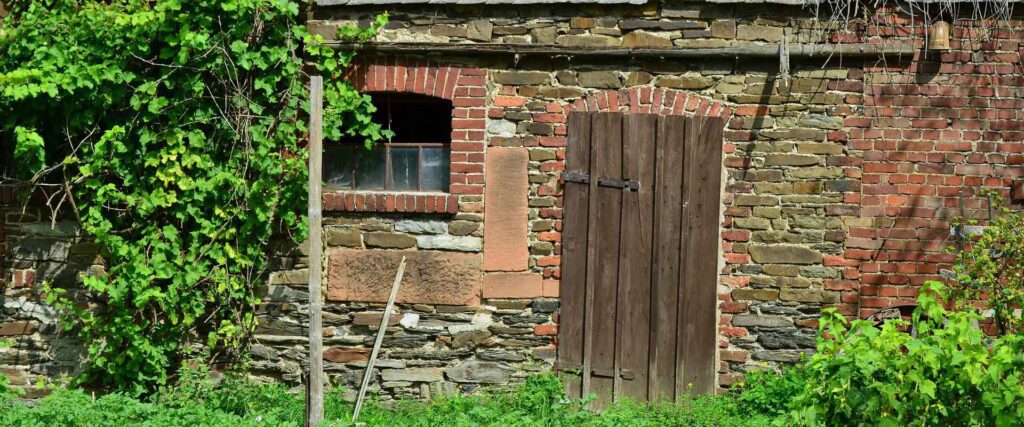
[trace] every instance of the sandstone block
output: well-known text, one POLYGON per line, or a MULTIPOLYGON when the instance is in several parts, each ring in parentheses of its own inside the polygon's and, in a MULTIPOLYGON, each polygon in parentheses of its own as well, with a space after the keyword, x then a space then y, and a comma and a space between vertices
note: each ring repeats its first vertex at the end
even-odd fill
POLYGON ((485 42, 490 41, 492 37, 493 25, 489 20, 473 20, 468 23, 466 38, 471 40, 485 42))
POLYGON ((620 43, 619 39, 615 37, 599 35, 561 35, 556 37, 555 42, 556 44, 570 47, 607 47, 618 46, 620 43))
POLYGON ((733 290, 732 295, 734 300, 749 300, 772 301, 778 299, 779 294, 779 290, 768 289, 740 288, 733 290))
POLYGON ((541 27, 530 30, 530 34, 534 43, 539 44, 554 44, 557 33, 557 27, 553 26, 549 26, 545 27, 541 27))
POLYGON ((545 72, 531 71, 501 71, 492 73, 492 78, 495 83, 513 85, 530 85, 549 84, 551 81, 551 75, 545 72))
POLYGON ((821 253, 806 247, 787 245, 749 245, 748 250, 754 262, 764 264, 816 264, 821 263, 823 257, 821 253))
POLYGON ((370 350, 365 348, 353 347, 332 347, 324 350, 323 355, 324 360, 336 363, 347 363, 359 361, 365 361, 369 359, 370 350))
POLYGON ((757 26, 749 25, 738 25, 736 38, 743 40, 774 42, 780 41, 784 35, 784 30, 780 27, 757 26))
POLYGON ((660 79, 654 84, 659 87, 682 89, 690 89, 694 90, 705 89, 712 86, 714 82, 713 80, 707 77, 699 75, 687 75, 683 76, 667 76, 660 79))
POLYGON ((583 71, 578 73, 577 77, 579 85, 590 88, 607 89, 618 88, 622 87, 622 83, 618 73, 611 71, 583 71))
POLYGON ((707 23, 696 21, 660 21, 633 19, 628 20, 623 20, 619 22, 619 28, 625 31, 641 29, 645 29, 666 31, 701 29, 707 28, 707 23))
POLYGON ((716 20, 711 23, 710 29, 712 37, 730 39, 736 38, 737 30, 736 22, 732 20, 716 20))
POLYGON ((672 40, 666 37, 640 30, 627 33, 622 39, 622 47, 635 48, 647 48, 670 47, 672 46, 672 40))
POLYGON ((328 246, 358 247, 362 247, 362 235, 360 231, 355 229, 338 227, 327 227, 326 232, 326 242, 328 246))
POLYGON ((527 148, 490 147, 487 152, 486 167, 484 248, 484 268, 488 271, 520 271, 528 269, 528 245, 527 241, 528 219, 528 197, 529 185, 527 176, 529 157, 527 148))
POLYGON ((7 336, 30 335, 34 329, 34 325, 29 322, 10 322, 8 323, 0 324, 0 336, 7 336))
POLYGON ((448 226, 448 233, 454 236, 465 236, 471 234, 479 229, 479 224, 478 222, 462 220, 454 220, 448 226))
POLYGON ((838 293, 832 292, 809 289, 789 288, 785 288, 781 290, 780 299, 784 301, 792 301, 818 303, 834 303, 839 302, 838 293))
POLYGON ((533 298, 543 296, 543 280, 540 275, 528 273, 494 273, 485 275, 483 283, 483 296, 485 299, 496 298, 533 298))
POLYGON ((406 234, 382 232, 371 232, 365 234, 365 243, 367 247, 394 249, 405 249, 415 247, 417 241, 415 237, 406 234))
POLYGON ((407 257, 407 267, 397 299, 398 303, 415 303, 453 305, 478 305, 482 282, 481 256, 475 254, 423 250, 415 251, 396 251, 362 250, 335 248, 328 251, 327 299, 333 301, 386 302, 392 286, 394 275, 402 257, 407 257))

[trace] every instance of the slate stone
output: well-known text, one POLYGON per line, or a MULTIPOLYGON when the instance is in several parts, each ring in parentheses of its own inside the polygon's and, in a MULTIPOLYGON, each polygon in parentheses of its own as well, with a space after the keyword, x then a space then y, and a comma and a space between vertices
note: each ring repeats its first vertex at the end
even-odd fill
POLYGON ((732 321, 732 325, 738 327, 753 327, 774 328, 793 327, 793 322, 792 318, 774 316, 758 315, 734 315, 732 321))
POLYGON ((483 241, 479 237, 465 236, 435 235, 417 236, 417 246, 421 249, 437 249, 468 252, 478 252, 482 249, 483 241))
POLYGON ((507 382, 506 369, 502 364, 496 362, 478 361, 473 360, 465 362, 455 367, 445 369, 445 374, 449 380, 459 383, 503 384, 507 382))
POLYGON ((559 300, 549 299, 538 299, 533 301, 532 310, 536 313, 552 313, 558 310, 560 304, 559 300))
POLYGON ((408 220, 401 220, 396 222, 395 223, 395 230, 401 232, 417 234, 443 234, 447 232, 447 224, 442 221, 430 221, 408 220))
POLYGON ((800 349, 815 348, 816 343, 814 334, 794 332, 760 332, 757 337, 757 342, 761 344, 765 349, 800 349))
POLYGON ((514 353, 501 350, 488 350, 477 353, 477 357, 481 360, 503 362, 519 362, 524 361, 527 359, 525 355, 518 353, 514 353))
POLYGON ((408 368, 404 369, 385 369, 381 371, 382 381, 431 382, 443 381, 443 375, 441 370, 437 368, 408 368))

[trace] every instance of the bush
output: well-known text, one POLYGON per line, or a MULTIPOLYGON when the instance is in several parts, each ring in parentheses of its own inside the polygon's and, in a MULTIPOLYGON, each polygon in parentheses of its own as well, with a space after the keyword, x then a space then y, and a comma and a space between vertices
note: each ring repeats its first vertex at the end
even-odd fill
POLYGON ((976 311, 947 311, 945 289, 941 283, 930 282, 923 286, 918 298, 919 306, 910 323, 918 331, 916 337, 905 331, 908 321, 891 321, 878 328, 868 321, 856 320, 848 324, 845 318, 833 310, 826 310, 821 320, 817 352, 806 366, 808 380, 804 389, 795 399, 791 420, 803 425, 1002 425, 1019 425, 1024 418, 1024 388, 1021 383, 1024 372, 1024 337, 1011 334, 992 341, 976 326, 981 317, 976 311))
MULTIPOLYGON (((959 307, 969 307, 979 303, 992 311, 997 334, 1024 332, 1024 318, 1018 310, 1024 306, 1024 256, 1024 235, 1020 232, 1024 227, 1024 215, 1010 209, 997 193, 988 193, 990 204, 998 213, 978 235, 969 237, 961 230, 961 238, 969 240, 959 247, 950 248, 957 255, 953 268, 955 279, 952 295, 959 307)), ((953 222, 959 230, 964 225, 974 225, 977 221, 966 221, 961 218, 953 222)))
POLYGON ((781 374, 771 370, 759 370, 747 372, 743 383, 740 383, 737 401, 744 414, 748 416, 764 415, 774 417, 782 416, 794 409, 792 405, 793 398, 803 390, 806 384, 807 370, 799 366, 794 366, 783 370, 781 374))
MULTIPOLYGON (((598 414, 585 410, 585 402, 567 398, 561 383, 553 373, 527 378, 526 383, 510 390, 496 390, 469 396, 455 395, 429 402, 407 401, 392 402, 388 405, 371 400, 364 409, 359 421, 369 426, 405 427, 430 426, 549 426, 553 427, 606 426, 723 426, 764 425, 765 418, 745 417, 732 395, 690 397, 678 404, 667 403, 648 405, 625 401, 615 404, 598 414)), ((96 427, 129 425, 158 426, 301 426, 304 421, 304 397, 278 384, 260 384, 238 376, 228 375, 218 382, 212 381, 205 369, 184 369, 178 386, 159 390, 148 403, 119 393, 95 398, 80 390, 59 389, 33 406, 11 403, 0 407, 0 426, 45 426, 96 427)), ((326 426, 354 426, 351 420, 352 406, 342 400, 340 391, 336 390, 326 396, 326 426)))

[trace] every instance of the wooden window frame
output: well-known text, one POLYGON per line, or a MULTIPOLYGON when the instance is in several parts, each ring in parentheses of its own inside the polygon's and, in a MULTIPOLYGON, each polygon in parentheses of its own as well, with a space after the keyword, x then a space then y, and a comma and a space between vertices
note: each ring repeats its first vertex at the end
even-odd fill
MULTIPOLYGON (((442 142, 380 142, 374 148, 383 147, 385 162, 385 176, 383 188, 359 188, 358 161, 353 162, 353 168, 350 172, 352 176, 352 187, 343 187, 335 185, 325 185, 325 189, 337 191, 382 192, 413 192, 436 193, 448 193, 450 189, 450 181, 451 165, 449 160, 447 170, 449 177, 449 188, 423 190, 423 148, 443 148, 448 150, 450 155, 450 143, 442 142), (393 169, 391 157, 391 147, 412 148, 417 148, 417 164, 416 189, 395 189, 393 179, 393 169)), ((343 146, 347 143, 340 143, 333 146, 343 146)))

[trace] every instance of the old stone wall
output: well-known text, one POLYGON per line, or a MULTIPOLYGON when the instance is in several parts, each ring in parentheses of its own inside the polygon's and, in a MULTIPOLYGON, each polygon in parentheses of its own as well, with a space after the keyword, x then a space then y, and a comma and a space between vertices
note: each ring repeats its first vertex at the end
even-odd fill
MULTIPOLYGON (((911 301, 918 286, 948 264, 948 219, 957 214, 983 219, 988 215, 981 188, 1007 190, 1020 179, 1024 136, 1020 31, 995 31, 983 42, 969 43, 969 21, 956 21, 951 52, 919 51, 909 58, 793 58, 789 78, 780 76, 777 59, 746 57, 677 59, 450 53, 361 56, 350 77, 361 90, 420 93, 444 98, 454 103, 450 193, 377 193, 330 191, 325 194, 326 287, 325 325, 326 367, 333 383, 354 387, 360 379, 395 268, 403 255, 411 262, 373 386, 385 396, 427 397, 486 384, 507 384, 551 365, 556 355, 562 238, 562 188, 568 113, 579 110, 711 115, 729 118, 722 147, 724 151, 720 266, 719 291, 719 383, 726 387, 751 366, 795 361, 812 349, 820 309, 832 306, 847 314, 864 316, 888 304, 911 301)), ((509 43, 567 47, 711 48, 836 40, 798 6, 656 1, 643 5, 449 5, 327 6, 315 9, 309 27, 330 39, 340 25, 364 23, 385 9, 392 19, 378 41, 452 44, 509 43)), ((38 282, 54 273, 52 265, 68 265, 82 238, 69 226, 56 233, 24 221, 36 221, 7 208, 0 231, 7 248, 2 279, 5 298, 0 334, 17 331, 17 347, 0 351, 0 370, 21 383, 72 369, 71 359, 56 355, 51 312, 38 302, 38 282)), ((306 252, 302 246, 281 245, 269 276, 253 353, 253 374, 299 382, 306 349, 306 252)), ((922 43, 923 30, 919 26, 886 43, 922 43)), ((910 22, 883 9, 882 21, 902 25, 910 22)), ((881 42, 878 30, 845 41, 881 42)))

